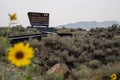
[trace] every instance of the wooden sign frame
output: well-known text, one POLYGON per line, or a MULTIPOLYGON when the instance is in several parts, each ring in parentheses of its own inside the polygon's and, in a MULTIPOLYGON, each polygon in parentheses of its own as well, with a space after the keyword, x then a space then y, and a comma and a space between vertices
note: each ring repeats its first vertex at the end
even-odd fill
POLYGON ((28 15, 30 23, 32 27, 37 26, 37 27, 40 26, 38 27, 43 26, 48 27, 49 25, 49 13, 42 13, 32 12, 28 12, 28 15))

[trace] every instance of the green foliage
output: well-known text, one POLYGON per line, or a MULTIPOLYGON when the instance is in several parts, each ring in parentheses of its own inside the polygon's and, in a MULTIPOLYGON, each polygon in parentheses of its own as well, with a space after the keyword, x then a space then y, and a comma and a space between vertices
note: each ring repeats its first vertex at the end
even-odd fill
POLYGON ((91 60, 88 64, 88 66, 92 68, 93 69, 100 68, 102 64, 101 63, 99 60, 91 60))
POLYGON ((85 65, 81 65, 77 66, 74 70, 73 68, 71 73, 73 74, 71 75, 74 75, 77 79, 78 80, 89 80, 90 78, 90 74, 91 76, 92 69, 91 69, 85 65))
POLYGON ((6 55, 6 53, 9 49, 11 47, 10 42, 8 39, 9 38, 1 37, 0 38, 0 55, 6 55))
POLYGON ((13 73, 9 76, 15 79, 19 79, 21 77, 22 78, 23 77, 21 72, 17 72, 13 73))
POLYGON ((25 80, 32 80, 32 76, 30 75, 26 75, 25 78, 25 80))
POLYGON ((2 80, 2 76, 0 74, 0 80, 2 80))
POLYGON ((64 77, 65 76, 61 76, 53 73, 53 74, 50 75, 50 80, 65 80, 64 77))
POLYGON ((0 36, 6 36, 7 34, 8 33, 8 37, 9 36, 13 36, 26 35, 31 34, 40 33, 36 28, 28 29, 25 28, 21 25, 16 25, 18 26, 8 27, 4 27, 0 27, 0 36), (9 27, 9 32, 8 31, 8 30, 9 27))

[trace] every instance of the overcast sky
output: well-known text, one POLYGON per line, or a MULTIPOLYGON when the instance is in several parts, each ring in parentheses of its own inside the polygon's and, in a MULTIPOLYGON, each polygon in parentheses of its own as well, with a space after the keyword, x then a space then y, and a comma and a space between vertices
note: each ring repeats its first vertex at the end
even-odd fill
POLYGON ((120 21, 120 0, 0 0, 0 26, 5 26, 9 24, 9 18, 8 13, 17 13, 18 20, 17 21, 18 23, 16 24, 20 24, 24 26, 28 26, 30 25, 27 14, 29 12, 35 12, 50 13, 50 26, 55 26, 68 23, 72 23, 80 21, 100 21, 115 20, 120 21))

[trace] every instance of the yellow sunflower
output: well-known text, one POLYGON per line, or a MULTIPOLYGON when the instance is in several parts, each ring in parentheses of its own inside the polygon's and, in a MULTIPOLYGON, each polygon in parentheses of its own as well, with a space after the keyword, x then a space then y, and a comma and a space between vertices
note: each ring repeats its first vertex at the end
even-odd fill
POLYGON ((8 54, 8 60, 12 62, 11 63, 16 65, 18 67, 22 66, 26 66, 30 64, 31 61, 29 60, 34 56, 34 52, 32 47, 29 47, 31 46, 27 43, 25 46, 24 43, 20 42, 20 43, 15 44, 13 48, 11 48, 8 54))
POLYGON ((111 76, 111 80, 116 80, 117 79, 117 75, 116 74, 112 74, 111 76))
POLYGON ((15 12, 14 14, 11 15, 10 13, 9 15, 11 21, 17 20, 17 16, 15 12))

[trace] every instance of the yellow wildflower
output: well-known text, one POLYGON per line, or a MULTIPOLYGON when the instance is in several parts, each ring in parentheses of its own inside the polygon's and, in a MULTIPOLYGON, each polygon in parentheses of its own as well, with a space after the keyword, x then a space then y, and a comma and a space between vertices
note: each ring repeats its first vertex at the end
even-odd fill
POLYGON ((117 79, 117 75, 116 74, 112 74, 111 76, 111 80, 116 80, 117 79))
POLYGON ((25 45, 23 45, 25 44, 21 42, 16 44, 15 44, 13 48, 11 48, 8 54, 8 60, 12 62, 11 63, 16 65, 18 67, 22 66, 26 66, 30 64, 31 61, 29 60, 34 56, 33 53, 34 55, 33 48, 32 49, 28 43, 25 45))
POLYGON ((15 12, 14 14, 11 15, 10 13, 9 15, 11 21, 17 20, 17 16, 15 12))

